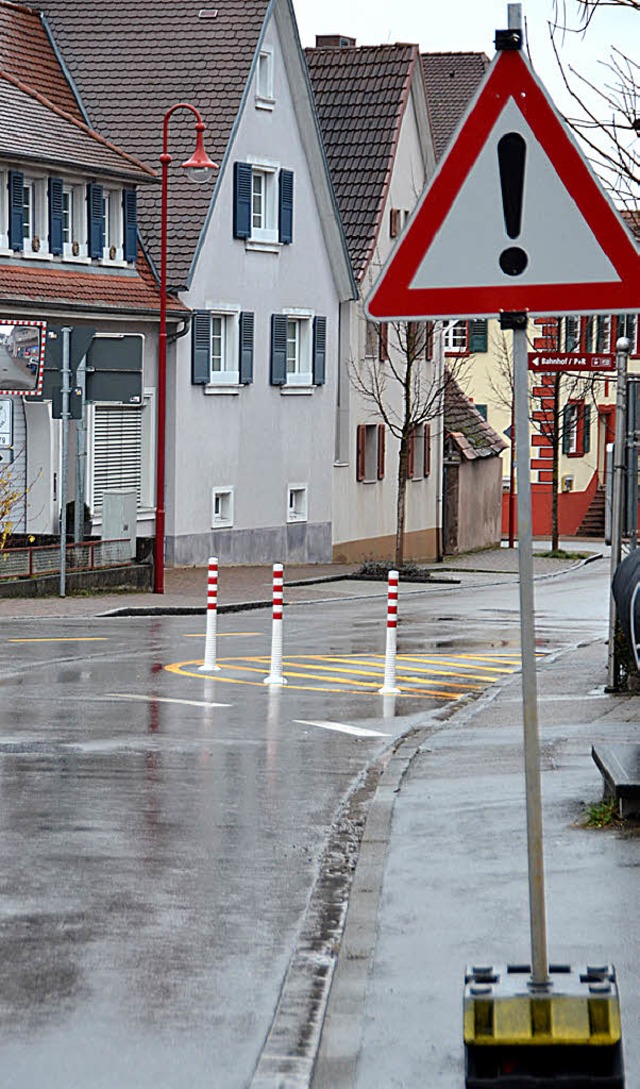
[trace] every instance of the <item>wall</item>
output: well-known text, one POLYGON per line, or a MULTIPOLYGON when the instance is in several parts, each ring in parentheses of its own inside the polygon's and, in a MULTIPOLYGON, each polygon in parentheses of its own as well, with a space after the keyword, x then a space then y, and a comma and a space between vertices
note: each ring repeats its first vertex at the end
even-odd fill
POLYGON ((229 562, 325 561, 331 558, 331 475, 334 458, 339 316, 337 291, 314 195, 313 181, 300 135, 278 33, 272 17, 263 43, 275 52, 275 104, 273 110, 257 109, 253 84, 231 145, 229 161, 219 180, 214 208, 199 254, 191 288, 182 298, 193 309, 212 309, 224 303, 255 314, 255 327, 253 384, 205 394, 205 387, 191 385, 190 337, 176 344, 177 364, 170 374, 169 419, 169 448, 176 452, 167 479, 167 554, 169 562, 180 564, 204 563, 212 553, 229 562), (232 236, 233 163, 252 156, 294 171, 294 220, 292 244, 279 247, 278 252, 253 252, 232 236), (327 369, 325 386, 300 389, 270 386, 270 320, 273 313, 293 312, 296 308, 327 317, 327 369), (230 486, 234 491, 234 523, 231 529, 212 530, 212 489, 230 486), (308 521, 287 524, 287 488, 291 483, 308 486, 308 521))
POLYGON ((500 457, 477 458, 472 461, 463 461, 459 468, 458 487, 458 552, 464 552, 499 544, 501 539, 501 508, 502 474, 500 457))

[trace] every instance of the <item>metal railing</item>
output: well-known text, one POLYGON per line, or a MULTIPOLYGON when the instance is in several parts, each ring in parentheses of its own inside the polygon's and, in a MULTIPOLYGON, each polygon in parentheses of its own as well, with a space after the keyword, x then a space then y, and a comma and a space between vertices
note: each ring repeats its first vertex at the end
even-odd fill
MULTIPOLYGON (((128 538, 116 540, 100 540, 66 544, 66 567, 68 571, 89 571, 107 567, 131 565, 131 542, 128 538)), ((0 579, 32 578, 41 575, 57 574, 60 570, 61 549, 59 545, 51 545, 6 549, 0 552, 0 579)))

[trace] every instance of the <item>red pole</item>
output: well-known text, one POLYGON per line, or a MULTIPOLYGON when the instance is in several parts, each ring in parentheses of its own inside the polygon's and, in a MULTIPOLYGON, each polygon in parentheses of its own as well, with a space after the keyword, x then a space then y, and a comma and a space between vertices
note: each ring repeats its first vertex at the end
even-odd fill
POLYGON ((166 401, 166 367, 167 345, 166 319, 167 261, 168 180, 168 167, 172 157, 167 152, 168 138, 168 123, 171 111, 168 111, 164 119, 163 142, 163 152, 160 158, 162 170, 161 224, 160 301, 160 320, 158 354, 157 452, 156 461, 156 506, 154 568, 154 593, 164 594, 165 498, 166 401))

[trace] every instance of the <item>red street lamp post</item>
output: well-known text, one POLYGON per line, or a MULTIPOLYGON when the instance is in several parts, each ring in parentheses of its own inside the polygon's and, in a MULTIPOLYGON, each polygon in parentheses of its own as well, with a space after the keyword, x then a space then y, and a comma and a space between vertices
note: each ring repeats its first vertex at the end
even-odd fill
POLYGON ((206 127, 198 110, 192 104, 180 102, 168 109, 164 117, 163 130, 163 149, 160 159, 162 170, 160 292, 160 321, 158 355, 157 453, 156 460, 156 505, 154 567, 154 593, 164 593, 165 500, 166 418, 167 305, 166 301, 167 287, 168 181, 168 171, 172 158, 168 151, 168 132, 170 118, 177 109, 187 109, 195 116, 196 146, 191 158, 180 165, 189 172, 192 181, 207 181, 211 171, 217 169, 217 165, 207 155, 204 147, 203 134, 206 127))

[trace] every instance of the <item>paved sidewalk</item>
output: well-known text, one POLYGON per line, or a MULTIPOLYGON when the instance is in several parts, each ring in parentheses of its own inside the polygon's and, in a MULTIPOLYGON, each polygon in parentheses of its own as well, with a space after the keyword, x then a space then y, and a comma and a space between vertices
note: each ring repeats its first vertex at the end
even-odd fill
MULTIPOLYGON (((423 728, 405 739, 388 765, 369 810, 312 1089, 460 1089, 464 1082, 462 1026, 463 979, 466 964, 500 965, 530 962, 524 783, 522 761, 521 678, 516 675, 443 723, 436 714, 423 728)), ((542 768, 549 959, 554 963, 616 965, 620 989, 628 1089, 640 1085, 640 1025, 639 914, 640 832, 583 828, 587 806, 602 799, 602 780, 590 755, 593 742, 640 741, 640 697, 606 695, 606 645, 601 641, 567 651, 541 664, 538 674, 542 768)))
MULTIPOLYGON (((67 617, 85 618, 127 610, 171 613, 180 610, 205 611, 207 592, 207 567, 166 568, 164 594, 132 592, 70 594, 64 598, 57 597, 0 599, 0 618, 67 617)), ((515 578, 518 572, 518 550, 502 547, 446 558, 443 563, 424 565, 434 578, 472 579, 485 575, 515 578)), ((221 564, 219 572, 219 605, 224 606, 270 602, 272 590, 272 567, 267 565, 235 566, 221 564)), ((286 564, 285 569, 285 601, 292 602, 321 597, 323 583, 355 575, 361 565, 325 564, 286 564), (306 587, 293 588, 297 582, 307 583, 306 587)), ((571 568, 579 561, 535 556, 534 563, 535 576, 552 575, 571 568)), ((567 540, 560 544, 567 552, 580 552, 594 559, 603 554, 602 541, 567 540)), ((549 548, 548 542, 535 542, 535 554, 549 548)), ((355 593, 354 583, 349 583, 342 588, 345 595, 355 593)), ((406 582, 407 588, 415 584, 406 582)))

